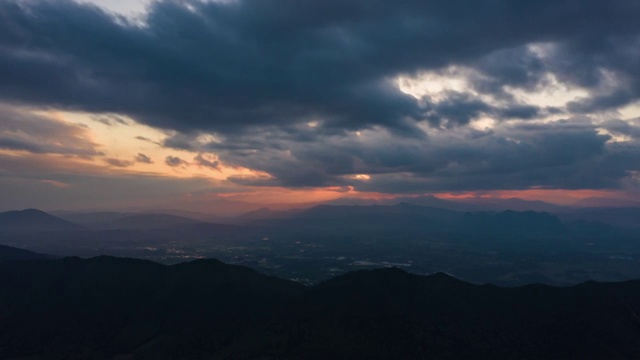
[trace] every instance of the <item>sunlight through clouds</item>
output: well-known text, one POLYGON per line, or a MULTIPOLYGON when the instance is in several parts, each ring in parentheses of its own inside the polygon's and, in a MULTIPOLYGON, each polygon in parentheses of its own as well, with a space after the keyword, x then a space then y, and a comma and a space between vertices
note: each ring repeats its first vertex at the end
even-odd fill
POLYGON ((129 17, 138 17, 144 15, 146 11, 147 7, 153 0, 73 0, 79 3, 89 3, 100 7, 106 10, 113 12, 117 14, 122 15, 129 17))

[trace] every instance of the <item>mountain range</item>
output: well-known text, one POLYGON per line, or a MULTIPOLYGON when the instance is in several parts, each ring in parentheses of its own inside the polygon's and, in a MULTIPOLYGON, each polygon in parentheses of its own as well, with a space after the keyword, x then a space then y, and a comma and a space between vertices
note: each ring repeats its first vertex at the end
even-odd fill
MULTIPOLYGON (((232 216, 217 216, 202 212, 166 209, 159 211, 129 211, 125 212, 107 211, 89 211, 85 212, 55 211, 50 213, 59 219, 50 218, 44 223, 45 213, 38 210, 12 211, 0 213, 0 231, 13 231, 26 229, 30 232, 37 230, 77 230, 81 228, 98 229, 136 229, 186 225, 200 223, 210 223, 244 225, 256 225, 282 223, 293 220, 310 219, 317 215, 317 219, 331 217, 336 219, 345 215, 359 217, 371 216, 370 224, 376 224, 375 216, 387 216, 386 223, 390 222, 394 216, 418 216, 429 221, 448 222, 466 213, 479 213, 492 214, 508 212, 512 213, 548 213, 559 218, 564 223, 579 221, 597 222, 624 229, 637 229, 640 225, 637 220, 640 215, 640 207, 591 207, 575 208, 556 205, 540 201, 531 201, 514 198, 510 199, 470 199, 446 200, 431 196, 421 196, 382 200, 358 199, 343 198, 318 205, 310 204, 306 206, 284 209, 280 205, 276 208, 262 207, 232 216)), ((401 222, 408 220, 397 219, 401 222)))
POLYGON ((35 209, 28 209, 19 211, 11 211, 0 213, 0 232, 40 232, 63 231, 72 231, 81 229, 81 227, 73 223, 51 215, 45 212, 35 209))
POLYGON ((215 260, 202 260, 171 266, 141 260, 98 257, 86 260, 75 258, 0 262, 0 357, 44 359, 68 358, 213 359, 511 359, 593 359, 636 358, 640 351, 640 280, 617 283, 589 283, 563 288, 535 285, 513 288, 469 284, 442 273, 425 276, 410 274, 396 268, 352 272, 311 287, 261 274, 244 267, 227 265, 215 260))
POLYGON ((485 211, 467 212, 406 203, 393 205, 321 205, 309 208, 282 211, 263 209, 231 219, 224 224, 211 222, 206 219, 159 213, 58 213, 54 216, 37 210, 0 213, 0 244, 43 254, 88 257, 106 255, 147 259, 166 264, 176 264, 192 259, 213 258, 262 270, 269 274, 309 284, 314 284, 348 271, 396 264, 417 273, 447 271, 473 283, 489 283, 512 286, 538 282, 553 285, 575 284, 589 280, 618 281, 639 278, 640 245, 638 241, 637 208, 609 210, 613 215, 617 212, 626 215, 612 218, 605 209, 594 209, 566 214, 530 211, 485 211), (608 220, 618 220, 613 226, 608 220))

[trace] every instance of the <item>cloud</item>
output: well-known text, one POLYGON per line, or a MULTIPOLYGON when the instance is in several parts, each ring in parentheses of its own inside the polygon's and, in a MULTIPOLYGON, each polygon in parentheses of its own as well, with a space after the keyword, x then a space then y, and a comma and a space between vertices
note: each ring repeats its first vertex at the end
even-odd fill
POLYGON ((56 154, 73 155, 89 157, 103 154, 98 149, 98 145, 91 141, 91 134, 89 129, 83 126, 63 122, 50 117, 34 114, 28 110, 0 104, 0 149, 23 151, 39 154, 56 154))
POLYGON ((196 165, 213 169, 220 171, 220 161, 217 160, 215 156, 208 155, 200 153, 194 159, 196 165))
POLYGON ((26 151, 34 153, 41 153, 45 152, 44 148, 40 145, 19 139, 7 137, 0 137, 0 149, 11 150, 19 150, 26 151))
POLYGON ((134 162, 126 160, 123 160, 115 158, 108 158, 103 160, 110 165, 115 167, 124 168, 132 166, 134 162))
POLYGON ((149 0, 84 0, 84 2, 92 3, 110 11, 126 16, 134 17, 139 14, 143 13, 148 5, 149 0))
POLYGON ((135 139, 138 140, 145 142, 146 142, 157 145, 163 146, 164 145, 160 142, 154 140, 147 137, 141 136, 136 136, 135 139))
POLYGON ((244 185, 300 187, 339 186, 351 186, 360 191, 383 192, 391 193, 543 188, 586 189, 620 188, 633 171, 640 169, 640 142, 630 141, 621 143, 611 142, 611 136, 599 133, 599 126, 588 120, 569 119, 551 124, 535 123, 516 123, 485 132, 469 129, 442 129, 427 139, 404 139, 400 141, 393 133, 367 132, 345 136, 335 136, 316 142, 292 142, 284 134, 262 133, 232 141, 234 145, 231 150, 226 151, 216 144, 220 160, 267 173, 271 177, 231 177, 231 181, 244 185), (239 143, 248 146, 244 151, 238 148, 239 143))
MULTIPOLYGON (((133 23, 93 7, 66 0, 4 0, 0 6, 0 100, 31 107, 81 110, 97 114, 119 114, 153 127, 171 130, 161 146, 198 153, 192 164, 206 167, 239 166, 267 174, 257 177, 233 176, 228 179, 240 185, 354 188, 361 191, 408 192, 489 189, 564 188, 618 188, 629 182, 640 162, 637 124, 615 112, 640 100, 640 2, 624 0, 559 0, 482 2, 470 0, 436 1, 401 0, 251 1, 154 1, 142 21, 133 23), (427 89, 433 84, 417 83, 415 93, 404 92, 398 85, 399 79, 415 79, 425 75, 441 78, 438 92, 427 89), (456 77, 462 85, 447 87, 444 80, 456 77), (493 124, 480 131, 478 121, 493 124), (563 90, 565 96, 555 96, 555 88, 563 90), (629 141, 617 141, 620 134, 629 141)), ((44 132, 33 130, 0 134, 0 146, 21 151, 96 154, 96 146, 70 139, 71 149, 32 134, 44 132)), ((171 168, 190 164, 170 155, 164 161, 171 168)))
POLYGON ((148 156, 142 153, 138 153, 138 155, 136 155, 135 160, 136 162, 146 164, 153 164, 153 163, 152 159, 148 156))
POLYGON ((62 189, 70 188, 70 185, 66 183, 58 181, 45 179, 46 180, 41 180, 42 183, 50 185, 57 188, 62 189))
POLYGON ((607 130, 612 133, 627 136, 637 141, 640 141, 640 118, 628 121, 624 121, 619 119, 614 119, 603 122, 600 127, 607 130))
POLYGON ((110 114, 106 114, 108 115, 97 115, 91 116, 92 120, 93 120, 104 125, 110 126, 123 125, 128 125, 127 121, 123 119, 123 118, 116 115, 110 114))
MULTIPOLYGON (((564 81, 593 90, 589 98, 581 99, 572 108, 584 111, 622 105, 638 97, 638 44, 640 4, 629 0, 598 1, 543 0, 530 3, 503 1, 489 5, 469 0, 423 2, 414 0, 395 2, 353 0, 349 1, 297 2, 274 0, 266 3, 243 0, 228 2, 180 1, 158 1, 151 4, 142 27, 95 8, 66 0, 6 0, 0 6, 3 21, 0 26, 1 98, 40 106, 71 107, 87 111, 125 114, 150 125, 187 132, 196 130, 232 133, 267 124, 283 126, 320 119, 323 127, 339 130, 360 130, 379 126, 408 135, 420 132, 415 122, 428 121, 438 126, 440 118, 462 124, 489 107, 485 104, 457 96, 441 106, 428 106, 400 91, 391 79, 416 72, 441 69, 452 64, 467 65, 482 75, 474 85, 496 94, 504 93, 504 86, 532 89, 541 84, 544 74, 554 73, 564 81), (527 44, 551 43, 544 54, 527 49, 527 44), (605 86, 612 73, 621 80, 605 86)), ((516 103, 503 105, 503 114, 488 111, 493 115, 531 117, 539 110, 516 103)))
POLYGON ((19 157, 0 154, 0 211, 32 207, 50 210, 71 209, 110 209, 188 208, 194 204, 195 200, 206 200, 202 197, 192 199, 187 195, 212 188, 224 188, 224 184, 219 184, 208 178, 178 178, 161 175, 123 173, 114 171, 95 163, 65 158, 54 155, 28 154, 19 157))
POLYGON ((188 162, 178 157, 172 156, 167 156, 165 160, 165 162, 168 166, 173 167, 180 167, 188 165, 188 162))

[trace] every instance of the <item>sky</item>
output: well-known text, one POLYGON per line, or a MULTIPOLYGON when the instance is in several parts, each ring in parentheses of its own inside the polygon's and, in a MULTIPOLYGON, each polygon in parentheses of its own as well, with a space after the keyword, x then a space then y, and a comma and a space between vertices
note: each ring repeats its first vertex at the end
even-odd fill
POLYGON ((217 0, 144 1, 106 0, 2 0, 0 10, 0 210, 33 207, 47 209, 185 208, 201 211, 228 207, 237 202, 263 204, 306 204, 343 198, 378 199, 432 195, 444 198, 520 198, 569 205, 590 197, 614 203, 640 201, 640 21, 640 1, 632 0, 487 0, 403 0, 389 1, 367 0, 217 0))

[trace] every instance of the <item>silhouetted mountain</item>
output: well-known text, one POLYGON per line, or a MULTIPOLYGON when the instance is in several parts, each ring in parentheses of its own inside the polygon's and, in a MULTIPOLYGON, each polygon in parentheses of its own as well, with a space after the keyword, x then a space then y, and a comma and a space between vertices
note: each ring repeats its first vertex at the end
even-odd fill
POLYGON ((12 211, 0 213, 0 232, 20 233, 31 232, 69 231, 78 230, 82 227, 70 222, 35 209, 28 209, 20 211, 12 211))
POLYGON ((152 229, 173 227, 185 225, 189 225, 205 223, 204 221, 179 216, 164 214, 137 214, 115 219, 107 223, 100 225, 104 228, 115 229, 152 229))
POLYGON ((515 198, 508 198, 504 199, 494 198, 472 198, 450 199, 444 199, 429 195, 424 196, 408 197, 403 197, 379 200, 375 199, 345 198, 341 198, 323 203, 326 205, 351 206, 355 205, 364 206, 378 205, 385 206, 393 206, 402 203, 420 206, 424 206, 457 211, 467 212, 472 211, 503 211, 507 210, 524 211, 530 210, 535 211, 557 212, 570 210, 570 208, 565 207, 541 201, 534 201, 515 198))
POLYGON ((0 246, 0 261, 22 260, 43 259, 49 259, 54 258, 51 256, 37 253, 22 249, 1 245, 0 246))
POLYGON ((405 203, 401 203, 393 206, 382 206, 378 205, 364 206, 355 205, 347 206, 322 205, 296 212, 285 218, 264 220, 263 224, 285 227, 330 232, 353 230, 371 232, 391 232, 398 231, 406 233, 414 232, 418 233, 440 231, 459 233, 510 235, 520 235, 524 236, 535 235, 558 235, 567 234, 568 230, 557 217, 548 213, 531 211, 519 212, 510 210, 497 213, 487 212, 461 213, 457 211, 405 203))
POLYGON ((428 276, 414 275, 392 268, 350 273, 310 288, 288 281, 266 276, 244 267, 227 265, 215 260, 203 260, 168 267, 141 260, 101 257, 87 260, 75 258, 0 263, 0 358, 37 356, 44 358, 105 358, 127 354, 144 359, 412 359, 436 358, 457 359, 477 358, 579 359, 634 358, 640 351, 640 281, 604 284, 591 282, 568 288, 559 288, 537 285, 515 288, 471 285, 441 273, 428 276))
POLYGON ((238 223, 249 223, 260 220, 281 219, 288 218, 304 210, 295 209, 287 210, 279 210, 281 211, 273 210, 265 207, 260 209, 253 211, 248 212, 234 218, 233 217, 233 222, 238 223))
POLYGON ((509 210, 498 213, 483 212, 473 213, 466 213, 462 223, 465 232, 473 233, 498 234, 509 234, 525 236, 528 235, 560 235, 568 233, 568 230, 557 217, 548 213, 531 211, 519 212, 509 210))
POLYGON ((640 207, 628 207, 626 208, 596 208, 582 209, 566 217, 570 218, 589 221, 595 221, 623 228, 640 229, 640 207))
POLYGON ((605 236, 612 236, 618 234, 618 231, 613 226, 597 221, 576 220, 566 223, 566 227, 575 235, 580 236, 598 237, 605 236))
MULTIPOLYGON (((190 199, 184 201, 175 199, 165 202, 159 202, 154 209, 163 209, 184 210, 224 217, 228 217, 237 216, 250 211, 256 210, 264 206, 259 204, 227 199, 218 197, 214 198, 204 197, 200 200, 190 199)), ((150 210, 148 207, 143 209, 136 209, 137 212, 142 212, 150 210)), ((272 204, 270 208, 277 208, 276 204, 272 204)))
POLYGON ((344 206, 322 205, 296 212, 284 219, 266 220, 264 224, 302 230, 329 233, 358 232, 413 232, 432 231, 442 229, 446 226, 451 217, 461 216, 461 214, 439 209, 401 204, 394 206, 381 206, 377 205, 367 206, 344 206))
POLYGON ((303 318, 308 331, 296 354, 300 358, 374 359, 469 358, 502 358, 557 359, 564 358, 601 359, 615 357, 634 357, 640 350, 640 344, 633 343, 640 337, 640 319, 634 315, 640 305, 640 281, 611 284, 588 283, 570 288, 556 288, 538 285, 515 288, 470 285, 441 273, 425 277, 406 273, 396 269, 382 269, 348 274, 310 289, 303 318), (341 349, 338 354, 330 349, 341 349))
POLYGON ((53 212, 53 214, 63 219, 88 228, 97 229, 112 229, 116 228, 137 229, 145 227, 149 224, 148 228, 157 228, 159 224, 166 220, 166 226, 176 226, 197 223, 206 223, 210 222, 219 223, 228 223, 232 222, 232 218, 224 218, 202 213, 176 210, 158 210, 154 212, 142 212, 138 213, 120 212, 75 212, 63 211, 53 212))
POLYGON ((173 215, 191 219, 198 220, 204 222, 219 223, 224 224, 230 222, 232 218, 224 216, 219 216, 211 214, 200 212, 184 210, 168 209, 159 209, 151 211, 145 211, 141 213, 147 214, 151 214, 155 213, 173 215))
POLYGON ((52 214, 60 218, 79 225, 91 228, 95 226, 111 222, 115 220, 134 215, 136 215, 135 213, 119 212, 112 212, 108 211, 102 212, 78 212, 60 211, 52 212, 52 214))
POLYGON ((370 205, 366 206, 360 205, 320 205, 295 213, 292 217, 301 218, 341 218, 345 216, 355 215, 359 216, 364 215, 393 214, 408 214, 412 213, 429 214, 433 214, 434 212, 451 214, 457 212, 438 208, 410 204, 405 202, 393 205, 370 205))
POLYGON ((471 198, 469 199, 463 199, 458 202, 462 203, 477 206, 478 208, 497 211, 505 211, 509 210, 518 211, 554 212, 567 211, 571 209, 570 208, 538 200, 526 200, 518 198, 508 198, 504 199, 492 198, 471 198))
POLYGON ((260 338, 253 338, 269 331, 265 326, 272 323, 304 289, 303 285, 259 274, 248 268, 226 265, 215 260, 205 260, 168 267, 148 261, 105 257, 86 260, 71 258, 56 261, 0 262, 0 358, 38 355, 47 358, 61 358, 74 357, 97 358, 135 351, 149 359, 175 358, 199 358, 232 350, 235 345, 240 352, 243 341, 249 341, 253 347, 259 344, 260 338))
POLYGON ((599 197, 589 197, 575 202, 573 206, 581 208, 640 208, 640 202, 632 198, 624 199, 615 199, 599 197))

